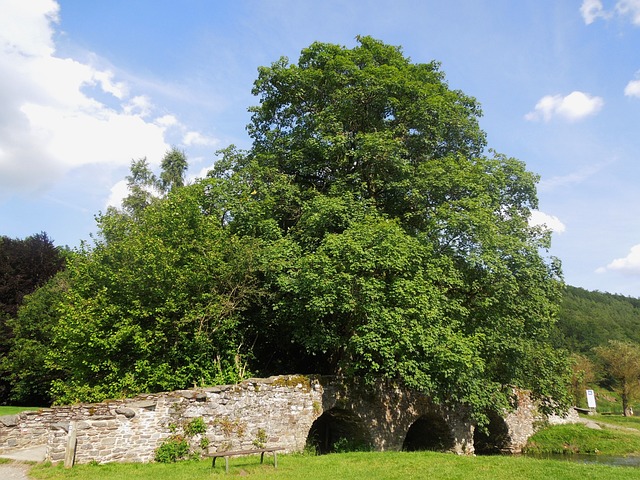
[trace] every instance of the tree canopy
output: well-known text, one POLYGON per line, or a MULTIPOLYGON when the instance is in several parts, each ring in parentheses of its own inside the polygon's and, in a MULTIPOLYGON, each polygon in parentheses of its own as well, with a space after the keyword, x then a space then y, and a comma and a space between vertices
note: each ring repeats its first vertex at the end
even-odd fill
POLYGON ((300 349, 316 369, 394 379, 448 401, 472 404, 477 410, 506 401, 506 386, 514 384, 563 399, 562 382, 566 373, 564 359, 547 344, 563 288, 558 261, 540 255, 549 245, 549 232, 528 225, 530 210, 537 207, 536 177, 521 161, 485 150, 485 136, 477 124, 481 109, 473 98, 449 89, 437 64, 412 64, 400 49, 363 36, 354 49, 318 42, 303 50, 297 65, 284 58, 260 70, 253 92, 260 97, 248 129, 255 143, 249 152, 228 150, 211 177, 234 183, 247 196, 227 214, 229 228, 268 240, 263 252, 269 260, 264 269, 271 301, 247 313, 255 317, 248 323, 274 332, 265 339, 269 352, 278 352, 278 358, 301 358, 291 353, 300 349))
POLYGON ((508 405, 512 385, 528 388, 541 397, 551 396, 563 406, 566 361, 548 344, 563 287, 558 261, 543 255, 549 245, 549 232, 529 225, 530 210, 537 207, 536 177, 521 161, 486 150, 486 138, 478 123, 482 111, 474 98, 449 88, 437 63, 415 64, 397 48, 368 37, 359 37, 355 48, 317 42, 303 50, 296 64, 283 58, 260 70, 252 91, 258 98, 248 130, 254 143, 247 152, 229 146, 206 178, 185 186, 180 180, 185 163, 171 155, 158 182, 144 161, 133 162, 129 181, 132 193, 123 211, 110 210, 98 218, 100 237, 80 251, 69 267, 69 287, 65 293, 47 362, 69 372, 54 382, 55 399, 63 402, 238 379, 245 372, 264 374, 300 372, 354 375, 371 381, 383 378, 425 392, 438 401, 465 405, 480 422, 487 410, 508 405), (149 186, 163 190, 161 200, 150 199, 149 186))

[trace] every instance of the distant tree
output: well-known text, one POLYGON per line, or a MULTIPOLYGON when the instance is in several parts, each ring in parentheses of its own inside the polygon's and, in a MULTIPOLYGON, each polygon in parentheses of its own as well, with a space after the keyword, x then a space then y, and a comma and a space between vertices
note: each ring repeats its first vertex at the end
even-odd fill
POLYGON ((620 394, 623 408, 623 415, 628 416, 633 415, 631 408, 631 402, 640 396, 640 346, 627 342, 611 340, 605 345, 594 348, 596 353, 603 363, 606 374, 610 376, 614 383, 614 389, 620 394))
POLYGON ((131 161, 130 174, 126 177, 129 194, 123 200, 122 204, 125 212, 133 216, 137 216, 156 199, 164 196, 174 188, 182 187, 185 183, 185 173, 188 167, 188 161, 183 151, 174 147, 166 152, 161 162, 161 172, 159 178, 152 172, 146 158, 131 161))
POLYGON ((592 360, 583 355, 574 353, 570 356, 571 372, 572 372, 571 377, 570 392, 575 406, 581 406, 584 402, 587 388, 598 380, 596 366, 592 360))
POLYGON ((126 178, 129 192, 128 196, 123 199, 122 206, 127 213, 133 216, 138 216, 149 205, 157 195, 158 180, 150 169, 146 158, 142 158, 137 160, 132 160, 130 167, 130 174, 126 178))
POLYGON ((187 159, 184 152, 174 147, 172 149, 165 153, 161 163, 161 170, 159 185, 163 192, 167 193, 174 188, 178 188, 184 186, 185 180, 184 176, 188 166, 187 159))
POLYGON ((577 287, 567 286, 558 316, 556 341, 558 346, 566 348, 570 351, 593 357, 593 348, 605 344, 610 340, 635 343, 640 344, 640 299, 596 291, 588 291, 577 287))
MULTIPOLYGON (((13 335, 10 320, 15 318, 25 296, 31 293, 46 282, 59 271, 64 268, 65 260, 65 255, 64 251, 56 247, 46 233, 42 232, 22 239, 14 239, 4 236, 0 237, 0 363, 11 347, 13 335)), ((0 404, 7 402, 10 386, 4 372, 0 384, 0 404)))
POLYGON ((7 321, 14 335, 11 344, 11 348, 4 359, 0 360, 0 370, 5 371, 11 387, 10 398, 12 403, 28 406, 46 406, 52 403, 50 390, 53 380, 66 378, 67 370, 49 362, 54 338, 54 333, 60 319, 60 311, 64 296, 69 287, 68 270, 62 270, 34 292, 26 296, 15 317, 7 321))

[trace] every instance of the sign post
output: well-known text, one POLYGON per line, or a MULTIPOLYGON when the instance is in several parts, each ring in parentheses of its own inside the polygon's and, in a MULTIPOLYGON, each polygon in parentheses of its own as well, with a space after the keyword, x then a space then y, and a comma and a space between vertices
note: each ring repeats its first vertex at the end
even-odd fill
POLYGON ((595 412, 596 408, 596 402, 594 390, 588 389, 586 391, 588 407, 595 412))

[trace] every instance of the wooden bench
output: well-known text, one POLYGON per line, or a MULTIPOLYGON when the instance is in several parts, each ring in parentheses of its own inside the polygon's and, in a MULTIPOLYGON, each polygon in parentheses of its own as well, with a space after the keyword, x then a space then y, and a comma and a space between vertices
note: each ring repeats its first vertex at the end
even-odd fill
POLYGON ((229 471, 229 456, 239 456, 256 454, 260 453, 260 463, 263 464, 264 454, 268 452, 273 453, 274 457, 274 466, 277 470, 277 452, 285 449, 281 447, 269 447, 267 448, 263 448, 243 450, 231 451, 224 451, 209 453, 205 456, 212 457, 212 468, 215 468, 215 463, 217 458, 221 457, 225 457, 225 465, 226 473, 230 472, 229 471))

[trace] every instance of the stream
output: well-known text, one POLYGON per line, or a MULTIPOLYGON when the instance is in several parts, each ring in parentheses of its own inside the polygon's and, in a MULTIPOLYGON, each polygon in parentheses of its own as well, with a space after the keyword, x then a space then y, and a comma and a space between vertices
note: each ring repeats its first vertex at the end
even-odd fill
POLYGON ((524 457, 541 459, 583 463, 588 464, 600 464, 620 466, 640 467, 640 456, 630 456, 626 457, 620 456, 596 455, 578 454, 523 454, 524 457))

